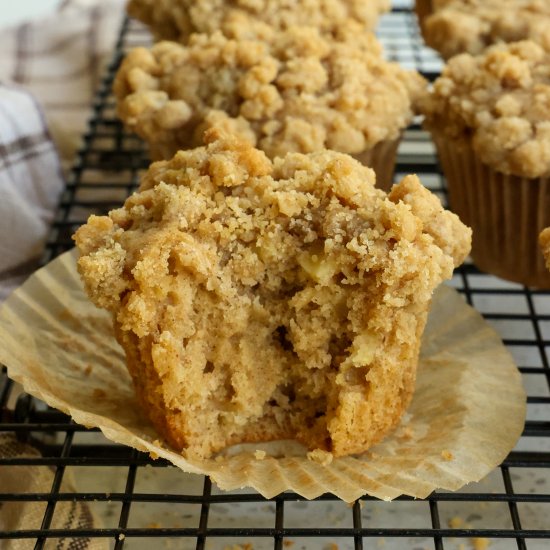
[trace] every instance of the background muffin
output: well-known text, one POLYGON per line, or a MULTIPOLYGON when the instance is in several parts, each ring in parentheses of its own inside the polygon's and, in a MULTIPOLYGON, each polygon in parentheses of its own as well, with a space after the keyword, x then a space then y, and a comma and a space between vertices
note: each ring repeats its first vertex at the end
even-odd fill
POLYGON ((205 457, 232 443, 295 438, 311 448, 332 452, 336 456, 364 451, 396 425, 413 392, 419 346, 433 290, 465 258, 470 246, 470 231, 411 175, 386 194, 373 186, 374 173, 347 155, 326 151, 305 155, 294 153, 273 162, 247 142, 218 136, 216 130, 209 131, 209 146, 179 153, 171 160, 152 164, 139 189, 122 207, 105 217, 92 217, 74 236, 81 255, 78 268, 92 301, 112 312, 117 338, 126 351, 127 363, 143 407, 167 441, 190 457, 205 457))
POLYGON ((302 0, 298 2, 287 0, 260 0, 252 2, 248 0, 130 0, 127 8, 129 14, 148 25, 158 40, 171 40, 187 43, 192 33, 212 33, 219 30, 227 36, 235 38, 250 38, 257 35, 264 36, 297 25, 310 25, 317 28, 324 33, 336 33, 341 25, 355 24, 357 32, 375 27, 380 14, 390 9, 390 0, 302 0))
POLYGON ((413 116, 413 104, 424 91, 425 81, 415 72, 405 70, 381 58, 379 45, 374 36, 366 33, 343 41, 327 39, 311 27, 294 27, 279 34, 271 44, 257 40, 231 40, 219 33, 193 36, 188 46, 167 42, 158 43, 150 49, 138 48, 128 54, 117 74, 114 89, 118 101, 117 112, 126 125, 150 144, 152 158, 168 159, 179 150, 200 144, 204 130, 215 125, 230 130, 263 150, 271 158, 293 151, 306 153, 326 148, 361 156, 362 160, 376 170, 380 185, 391 185, 395 154, 402 130, 407 127, 413 116))
POLYGON ((419 6, 423 35, 427 44, 438 51, 445 59, 462 52, 479 54, 488 46, 502 41, 511 42, 529 39, 537 42, 546 47, 550 47, 550 3, 544 0, 432 0, 433 15, 421 17, 425 9, 419 6))
POLYGON ((422 104, 426 126, 433 136, 447 180, 451 207, 474 230, 472 256, 480 269, 513 281, 541 287, 550 287, 550 277, 537 244, 538 233, 550 223, 550 55, 540 46, 530 41, 492 46, 484 54, 475 57, 468 54, 459 55, 449 61, 440 78, 435 81, 432 92, 422 104))

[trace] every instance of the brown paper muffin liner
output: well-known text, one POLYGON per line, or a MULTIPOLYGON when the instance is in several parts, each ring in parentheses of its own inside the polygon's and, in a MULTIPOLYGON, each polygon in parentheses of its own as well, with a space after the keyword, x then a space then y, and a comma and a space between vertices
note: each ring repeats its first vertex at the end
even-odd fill
POLYGON ((468 225, 473 229, 472 257, 477 267, 481 270, 511 281, 539 288, 550 288, 550 274, 545 265, 545 261, 538 244, 538 237, 542 229, 550 225, 550 178, 529 179, 500 173, 479 161, 470 144, 453 142, 441 136, 433 135, 448 187, 450 207, 468 225))
POLYGON ((526 407, 520 373, 498 336, 455 290, 442 286, 437 290, 423 340, 415 396, 399 427, 381 443, 361 455, 323 461, 326 465, 308 459, 305 448, 294 442, 285 441, 237 446, 210 460, 192 461, 173 451, 163 442, 138 407, 121 350, 113 337, 109 314, 94 307, 87 299, 76 271, 76 251, 61 256, 35 274, 5 302, 0 311, 0 361, 8 367, 8 375, 23 386, 26 391, 72 416, 77 423, 100 428, 108 439, 166 459, 186 472, 209 475, 222 490, 251 487, 269 499, 285 490, 293 490, 307 498, 313 498, 330 491, 348 503, 365 494, 388 500, 403 494, 424 498, 437 488, 455 490, 486 475, 507 456, 522 432, 526 407))
POLYGON ((422 33, 424 32, 424 22, 425 18, 432 14, 433 11, 432 0, 415 0, 414 10, 416 14, 418 22, 420 28, 422 33))
POLYGON ((393 179, 397 152, 401 139, 401 135, 397 140, 387 140, 379 142, 372 148, 361 153, 350 155, 364 165, 372 168, 376 174, 376 186, 388 193, 394 183, 393 179))

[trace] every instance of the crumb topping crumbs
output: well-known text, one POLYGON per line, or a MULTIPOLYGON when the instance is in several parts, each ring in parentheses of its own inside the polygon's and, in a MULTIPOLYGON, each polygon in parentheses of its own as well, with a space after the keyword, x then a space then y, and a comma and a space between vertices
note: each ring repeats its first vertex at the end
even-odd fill
POLYGON ((210 34, 219 30, 231 38, 252 38, 257 37, 268 38, 280 31, 296 25, 308 25, 318 28, 325 33, 338 33, 341 27, 354 25, 358 33, 365 29, 374 29, 380 14, 390 9, 390 0, 302 0, 298 3, 290 0, 130 0, 127 7, 129 14, 150 26, 158 40, 172 40, 186 43, 192 33, 203 33, 210 34))
POLYGON ((455 57, 448 62, 441 75, 434 83, 432 92, 419 103, 425 115, 425 125, 436 133, 444 133, 446 137, 458 141, 465 140, 469 141, 480 160, 502 173, 531 178, 550 176, 550 53, 530 40, 509 44, 502 44, 491 47, 484 54, 477 56, 463 54, 455 57))
POLYGON ((425 82, 415 71, 407 71, 382 59, 379 44, 373 34, 361 33, 342 40, 327 39, 312 27, 293 27, 278 34, 271 44, 257 40, 229 39, 218 32, 211 35, 193 35, 187 47, 169 41, 158 43, 150 49, 136 48, 128 54, 117 74, 114 89, 118 101, 117 112, 127 126, 149 142, 155 158, 170 158, 180 149, 200 145, 205 129, 217 126, 248 140, 272 158, 290 151, 309 152, 326 148, 348 153, 360 153, 385 140, 395 140, 412 119, 414 105, 425 90, 425 82))

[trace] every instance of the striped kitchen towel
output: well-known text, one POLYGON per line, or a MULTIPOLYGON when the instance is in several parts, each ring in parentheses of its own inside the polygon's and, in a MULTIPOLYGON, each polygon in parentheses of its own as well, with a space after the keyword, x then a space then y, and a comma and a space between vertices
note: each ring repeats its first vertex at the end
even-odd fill
POLYGON ((110 58, 123 15, 123 0, 67 0, 60 5, 58 11, 49 17, 2 30, 0 40, 0 301, 36 268, 63 185, 63 175, 69 168, 90 114, 91 103, 106 62, 110 58))

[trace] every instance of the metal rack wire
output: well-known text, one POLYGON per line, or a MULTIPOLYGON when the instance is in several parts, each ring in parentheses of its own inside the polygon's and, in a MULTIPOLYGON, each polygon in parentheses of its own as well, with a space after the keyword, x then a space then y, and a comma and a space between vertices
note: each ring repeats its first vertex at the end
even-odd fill
MULTIPOLYGON (((548 353, 550 342, 550 292, 535 291, 480 273, 469 263, 457 271, 451 283, 499 332, 518 363, 528 394, 528 417, 521 440, 502 465, 484 480, 455 493, 437 491, 424 501, 403 497, 387 504, 366 496, 349 507, 329 493, 310 503, 290 491, 267 501, 253 491, 220 492, 205 478, 184 474, 169 464, 105 440, 97 431, 88 430, 24 393, 19 395, 3 369, 0 375, 0 434, 14 434, 40 451, 41 456, 0 457, 0 468, 41 467, 51 473, 51 482, 44 492, 5 493, 0 486, 0 507, 21 503, 38 503, 43 507, 40 523, 15 531, 0 531, 0 546, 8 541, 27 541, 28 547, 42 548, 68 537, 76 541, 74 548, 83 548, 91 540, 104 540, 110 548, 234 548, 241 548, 352 549, 373 548, 448 549, 484 548, 487 540, 491 549, 541 550, 550 546, 550 371, 548 353), (102 526, 75 529, 51 528, 60 502, 86 502, 92 513, 101 518, 102 526), (71 490, 63 483, 71 478, 71 490)), ((93 116, 63 197, 43 256, 44 263, 72 247, 71 234, 92 213, 104 213, 117 206, 134 190, 148 163, 146 149, 139 139, 127 133, 116 119, 110 89, 119 61, 129 47, 147 41, 147 32, 134 22, 125 20, 114 57, 93 107, 93 116)), ((433 78, 441 67, 438 56, 423 47, 412 15, 406 5, 385 16, 378 33, 390 57, 433 78)), ((398 175, 415 171, 426 185, 446 201, 445 185, 428 136, 415 124, 406 133, 395 170, 398 175)))

